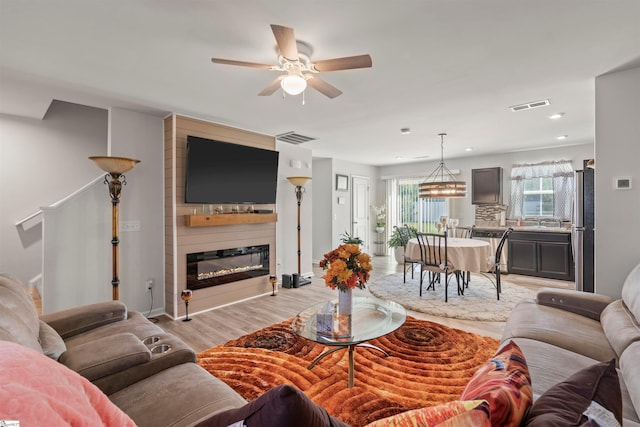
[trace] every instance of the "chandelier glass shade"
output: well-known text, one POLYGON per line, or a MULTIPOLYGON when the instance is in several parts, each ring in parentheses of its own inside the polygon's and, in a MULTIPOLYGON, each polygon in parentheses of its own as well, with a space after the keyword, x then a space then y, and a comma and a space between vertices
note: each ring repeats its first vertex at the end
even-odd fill
POLYGON ((303 92, 307 88, 307 83, 305 78, 298 74, 289 74, 281 79, 280 83, 283 90, 290 95, 297 95, 303 92))
POLYGON ((444 162, 443 151, 443 139, 446 133, 438 134, 441 138, 441 160, 438 166, 423 182, 419 184, 419 198, 461 198, 466 196, 466 181, 457 181, 450 170, 446 166, 444 162))

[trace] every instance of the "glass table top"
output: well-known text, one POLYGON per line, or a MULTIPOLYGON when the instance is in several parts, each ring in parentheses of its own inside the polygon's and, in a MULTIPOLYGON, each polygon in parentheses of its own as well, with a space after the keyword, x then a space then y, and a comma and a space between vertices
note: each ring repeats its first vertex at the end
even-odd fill
MULTIPOLYGON (((327 345, 346 346, 360 343, 383 336, 399 328, 406 321, 406 310, 400 305, 392 301, 383 300, 372 297, 353 297, 353 306, 351 322, 351 335, 347 337, 339 337, 333 336, 329 333, 319 333, 317 326, 317 315, 322 313, 327 307, 327 301, 313 305, 296 315, 291 325, 294 332, 304 338, 327 345)), ((331 306, 337 304, 337 299, 329 302, 331 306)))

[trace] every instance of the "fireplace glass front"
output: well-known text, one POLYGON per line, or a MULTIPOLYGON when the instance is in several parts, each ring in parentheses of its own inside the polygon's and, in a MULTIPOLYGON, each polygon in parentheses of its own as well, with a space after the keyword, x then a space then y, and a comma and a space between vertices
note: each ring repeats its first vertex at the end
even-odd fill
POLYGON ((187 289, 195 290, 229 283, 250 278, 269 275, 269 245, 260 245, 193 253, 187 254, 187 289))

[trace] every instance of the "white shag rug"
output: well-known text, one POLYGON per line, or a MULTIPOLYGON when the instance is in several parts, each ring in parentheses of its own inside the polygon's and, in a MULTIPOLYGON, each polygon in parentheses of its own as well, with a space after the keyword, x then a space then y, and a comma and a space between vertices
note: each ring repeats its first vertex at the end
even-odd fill
MULTIPOLYGON (((388 275, 375 279, 366 285, 369 290, 374 296, 382 299, 395 301, 407 309, 432 315, 450 318, 485 321, 505 321, 517 302, 522 299, 535 297, 535 291, 509 282, 508 275, 501 275, 501 285, 502 291, 498 300, 494 284, 485 276, 478 274, 472 273, 469 287, 464 289, 464 295, 458 295, 455 276, 450 276, 448 295, 448 303, 444 299, 444 283, 436 284, 435 290, 426 290, 428 285, 426 275, 423 287, 422 297, 419 296, 419 273, 415 272, 413 279, 407 274, 407 282, 403 284, 403 273, 397 273, 388 275)), ((495 277, 491 276, 495 282, 495 277)))

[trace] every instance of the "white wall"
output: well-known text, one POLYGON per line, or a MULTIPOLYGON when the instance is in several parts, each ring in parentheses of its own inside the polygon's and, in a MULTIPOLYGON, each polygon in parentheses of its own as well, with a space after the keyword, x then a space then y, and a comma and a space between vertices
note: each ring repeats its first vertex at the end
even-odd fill
MULTIPOLYGON (((346 231, 352 233, 351 215, 352 199, 352 176, 368 177, 370 185, 369 195, 370 205, 382 204, 385 200, 378 200, 378 171, 377 167, 328 158, 314 158, 314 180, 323 187, 317 189, 320 193, 316 199, 314 195, 315 207, 313 211, 314 223, 314 231, 313 254, 316 262, 322 259, 323 255, 340 244, 340 236, 346 231), (349 177, 348 191, 336 191, 336 174, 345 175, 349 177), (343 199, 345 203, 338 203, 339 198, 343 199)), ((373 230, 375 226, 371 219, 370 211, 370 236, 360 236, 368 246, 367 251, 372 253, 374 248, 371 244, 374 236, 373 230)))
POLYGON ((326 158, 313 158, 313 180, 315 184, 315 190, 313 194, 313 203, 314 207, 313 216, 313 247, 312 251, 314 260, 320 260, 323 256, 333 245, 333 231, 332 227, 334 215, 334 187, 333 160, 326 158))
MULTIPOLYGON (((276 141, 276 149, 279 153, 277 201, 276 207, 278 215, 278 221, 276 227, 276 272, 280 280, 282 274, 298 273, 297 240, 297 201, 295 193, 295 188, 286 178, 292 176, 307 176, 313 178, 311 150, 287 143, 276 141)), ((301 274, 305 277, 313 276, 312 265, 313 203, 315 183, 313 179, 304 188, 304 192, 300 208, 301 214, 300 222, 301 274)))
MULTIPOLYGON (((455 177, 467 182, 467 197, 460 199, 451 199, 450 216, 460 218, 460 225, 473 225, 475 220, 475 206, 471 204, 471 170, 476 168, 497 167, 503 167, 503 203, 508 205, 510 192, 510 175, 513 164, 532 163, 554 160, 571 160, 574 169, 582 169, 582 160, 594 158, 594 147, 592 143, 559 148, 551 148, 494 155, 465 157, 448 160, 445 157, 445 164, 450 170, 460 169, 460 174, 455 177)), ((380 178, 400 176, 426 176, 437 167, 439 162, 432 161, 380 167, 380 178)))
POLYGON ((67 196, 102 174, 87 157, 107 154, 107 111, 54 100, 43 120, 23 118, 0 114, 0 243, 0 270, 10 273, 26 283, 40 274, 42 267, 42 224, 40 218, 30 221, 25 229, 13 225, 18 221, 38 211, 40 207, 49 205, 67 196))
POLYGON ((111 264, 106 261, 111 259, 111 204, 102 175, 85 188, 52 207, 43 208, 43 240, 42 286, 38 287, 42 301, 42 310, 44 314, 78 306, 110 300, 112 296, 111 275, 111 264))
POLYGON ((596 154, 595 187, 596 252, 595 279, 596 292, 619 299, 624 280, 633 267, 640 262, 640 73, 640 67, 629 69, 596 77, 596 133, 595 150, 596 154), (631 190, 614 190, 613 183, 615 177, 631 177, 633 181, 631 190))

